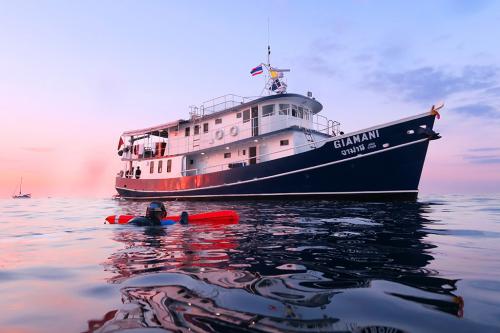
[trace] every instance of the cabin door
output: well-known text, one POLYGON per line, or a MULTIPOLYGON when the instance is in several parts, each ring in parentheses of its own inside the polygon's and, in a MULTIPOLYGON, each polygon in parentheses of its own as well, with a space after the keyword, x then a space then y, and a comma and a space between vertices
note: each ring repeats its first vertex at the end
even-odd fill
POLYGON ((256 160, 257 152, 257 147, 249 147, 249 163, 250 165, 258 163, 257 162, 257 158, 256 160))
POLYGON ((256 106, 257 107, 252 107, 251 112, 251 118, 252 132, 252 136, 258 136, 259 134, 258 112, 258 107, 256 106))

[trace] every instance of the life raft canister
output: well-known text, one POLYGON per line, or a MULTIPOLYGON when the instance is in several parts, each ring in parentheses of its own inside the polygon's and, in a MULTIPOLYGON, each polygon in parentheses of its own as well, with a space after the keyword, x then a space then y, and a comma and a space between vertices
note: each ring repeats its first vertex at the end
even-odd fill
POLYGON ((215 133, 215 138, 219 140, 223 138, 224 134, 224 131, 222 129, 218 129, 215 133))
POLYGON ((232 136, 236 136, 238 133, 238 127, 236 126, 232 126, 230 129, 230 133, 232 136))

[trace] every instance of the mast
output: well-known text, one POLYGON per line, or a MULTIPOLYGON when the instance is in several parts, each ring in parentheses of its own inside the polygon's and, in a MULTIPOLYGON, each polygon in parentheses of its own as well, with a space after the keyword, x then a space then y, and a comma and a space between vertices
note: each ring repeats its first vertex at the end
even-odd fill
POLYGON ((21 179, 19 192, 19 194, 20 196, 22 192, 21 188, 22 190, 22 176, 21 179))
POLYGON ((261 93, 263 96, 265 92, 269 95, 273 93, 278 94, 286 94, 287 90, 287 84, 284 78, 284 73, 291 71, 288 69, 282 69, 276 68, 271 66, 270 61, 270 56, 271 52, 270 45, 270 20, 268 16, 268 36, 267 59, 267 63, 262 63, 251 71, 252 76, 263 73, 263 68, 267 69, 266 83, 261 93))
POLYGON ((270 65, 270 53, 271 55, 270 46, 270 20, 268 16, 268 47, 267 60, 267 64, 268 68, 272 67, 270 65))

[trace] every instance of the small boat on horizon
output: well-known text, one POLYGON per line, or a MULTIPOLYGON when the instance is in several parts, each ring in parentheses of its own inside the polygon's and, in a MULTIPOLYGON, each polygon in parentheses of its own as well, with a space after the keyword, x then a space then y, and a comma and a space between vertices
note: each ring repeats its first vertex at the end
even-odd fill
POLYGON ((18 194, 14 193, 12 196, 12 198, 17 199, 26 199, 31 198, 31 194, 29 193, 22 194, 22 176, 21 179, 19 187, 19 192, 18 194))

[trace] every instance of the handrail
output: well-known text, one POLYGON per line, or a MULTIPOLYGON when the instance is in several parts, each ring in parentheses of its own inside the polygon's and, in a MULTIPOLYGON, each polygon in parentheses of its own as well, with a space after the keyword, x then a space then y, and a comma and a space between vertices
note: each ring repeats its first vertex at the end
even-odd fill
MULTIPOLYGON (((279 153, 298 148, 300 148, 308 146, 310 147, 310 142, 308 142, 308 143, 276 151, 268 153, 257 155, 251 158, 255 158, 257 159, 262 157, 279 153)), ((227 163, 213 165, 202 168, 192 169, 190 170, 207 169, 217 167, 221 167, 234 163, 238 163, 245 162, 250 158, 245 158, 245 159, 238 160, 227 163)), ((338 137, 329 137, 329 138, 317 141, 314 142, 316 143, 321 143, 335 140, 338 137)), ((315 149, 319 148, 320 147, 316 147, 315 149)))
MULTIPOLYGON (((195 175, 200 174, 205 174, 207 169, 210 169, 220 167, 221 172, 225 169, 223 167, 230 164, 246 162, 250 158, 246 158, 226 163, 211 165, 201 168, 190 169, 184 170, 180 173, 184 176, 186 175, 188 171, 196 171, 195 175), (206 171, 198 173, 198 170, 206 171)), ((309 146, 310 148, 310 142, 304 144, 287 148, 272 152, 258 155, 252 158, 258 159, 264 156, 267 156, 287 151, 294 149, 309 146)), ((315 141, 315 143, 324 143, 338 139, 334 136, 319 141, 315 141)), ((320 147, 316 147, 315 150, 320 147)))
POLYGON ((245 97, 234 94, 227 94, 202 102, 199 107, 193 106, 192 107, 191 113, 198 116, 202 116, 206 114, 210 114, 218 111, 222 111, 228 109, 237 105, 243 104, 256 99, 259 98, 254 96, 250 97, 245 97), (216 108, 222 105, 225 105, 219 110, 216 108))
MULTIPOLYGON (((311 123, 312 127, 310 128, 312 129, 325 134, 331 134, 330 129, 334 127, 328 124, 328 118, 320 115, 312 115, 311 113, 312 118, 311 123), (326 123, 324 124, 314 120, 315 117, 325 119, 326 123)), ((219 127, 215 130, 212 130, 207 133, 201 133, 198 135, 206 137, 209 136, 211 139, 216 131, 221 129, 225 131, 231 128, 231 127, 241 125, 241 121, 236 121, 223 126, 219 127)), ((181 140, 185 140, 186 136, 182 136, 178 138, 168 138, 169 142, 173 145, 181 140)), ((302 123, 309 120, 305 120, 302 118, 295 117, 288 115, 286 115, 287 118, 302 123)), ((268 123, 267 125, 272 125, 278 123, 282 121, 282 119, 276 119, 268 123)), ((300 127, 306 128, 306 126, 297 125, 300 127)), ((335 121, 333 122, 337 124, 339 125, 341 124, 335 121)), ((194 137, 194 135, 190 135, 189 138, 194 137)), ((333 134, 338 135, 337 132, 333 134)), ((284 115, 278 115, 281 116, 286 116, 284 115)), ((200 150, 199 148, 195 150, 200 150)), ((191 151, 187 151, 187 153, 191 151)))
POLYGON ((187 176, 188 172, 193 171, 195 171, 195 175, 199 174, 198 173, 198 168, 194 168, 196 169, 191 169, 181 170, 181 175, 183 176, 187 176))

